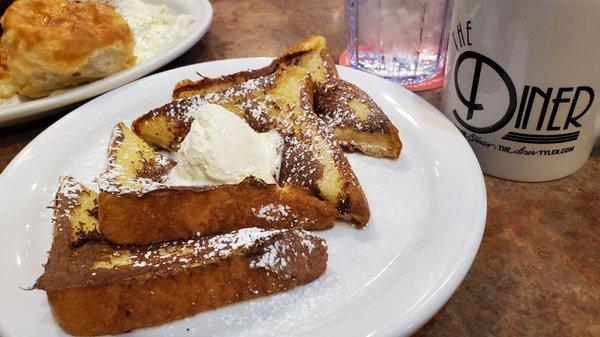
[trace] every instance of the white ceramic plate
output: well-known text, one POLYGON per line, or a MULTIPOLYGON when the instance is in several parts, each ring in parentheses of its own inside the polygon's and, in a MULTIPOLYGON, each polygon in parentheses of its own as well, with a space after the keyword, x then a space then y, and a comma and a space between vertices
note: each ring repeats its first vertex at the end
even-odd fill
MULTIPOLYGON (((358 230, 343 224, 318 234, 328 241, 330 257, 326 273, 314 282, 286 293, 254 300, 199 314, 191 318, 149 329, 137 330, 127 336, 218 336, 308 335, 312 336, 396 336, 411 333, 424 324, 448 299, 464 277, 474 258, 481 240, 486 216, 486 196, 482 174, 472 151, 460 133, 433 107, 415 95, 388 81, 351 69, 339 67, 342 77, 366 90, 383 109, 399 129, 404 146, 400 160, 376 159, 356 154, 349 157, 370 202, 372 217, 366 229, 358 230)), ((64 336, 54 320, 43 291, 24 291, 20 287, 30 287, 41 273, 51 241, 50 211, 46 207, 53 197, 59 176, 68 173, 89 184, 92 178, 101 171, 111 128, 119 120, 129 121, 153 108, 168 102, 174 84, 179 80, 197 77, 196 72, 213 76, 266 65, 270 59, 233 59, 189 66, 161 73, 142 79, 94 99, 61 119, 41 134, 18 155, 0 176, 0 336, 64 336)))
POLYGON ((166 46, 162 52, 130 68, 105 78, 55 94, 45 98, 30 100, 17 96, 0 103, 0 127, 8 126, 44 116, 70 104, 96 96, 133 81, 146 75, 168 63, 184 53, 197 43, 209 28, 212 18, 212 7, 208 0, 142 0, 148 3, 158 5, 163 4, 167 6, 172 14, 187 14, 194 17, 194 21, 187 30, 184 38, 166 46))

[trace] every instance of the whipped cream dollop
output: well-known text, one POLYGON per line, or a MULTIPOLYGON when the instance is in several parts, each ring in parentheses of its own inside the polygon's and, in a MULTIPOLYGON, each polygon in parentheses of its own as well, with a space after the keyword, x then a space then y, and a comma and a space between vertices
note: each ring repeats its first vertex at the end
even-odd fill
POLYGON ((222 106, 214 104, 203 104, 196 110, 190 112, 194 118, 189 132, 181 143, 178 152, 173 156, 177 163, 169 175, 168 182, 172 185, 211 185, 236 184, 251 176, 258 178, 268 183, 274 183, 281 161, 281 149, 284 139, 276 132, 260 133, 251 128, 244 120, 222 106))

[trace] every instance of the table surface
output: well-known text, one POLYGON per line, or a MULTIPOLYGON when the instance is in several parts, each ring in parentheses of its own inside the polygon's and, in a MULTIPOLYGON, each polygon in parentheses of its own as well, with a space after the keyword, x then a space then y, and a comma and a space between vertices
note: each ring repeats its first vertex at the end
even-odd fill
MULTIPOLYGON (((520 183, 485 177, 488 199, 488 217, 483 241, 472 267, 461 286, 439 313, 415 335, 424 336, 600 336, 600 151, 595 151, 582 169, 567 178, 545 183, 520 183)), ((336 58, 346 46, 344 0, 283 1, 279 0, 221 0, 212 2, 215 12, 212 25, 206 36, 188 52, 161 70, 205 61, 239 57, 272 56, 290 44, 310 33, 325 35, 336 58)), ((0 173, 13 157, 39 133, 61 117, 63 113, 45 119, 0 130, 0 173)), ((418 94, 437 107, 440 103, 440 89, 418 94)))

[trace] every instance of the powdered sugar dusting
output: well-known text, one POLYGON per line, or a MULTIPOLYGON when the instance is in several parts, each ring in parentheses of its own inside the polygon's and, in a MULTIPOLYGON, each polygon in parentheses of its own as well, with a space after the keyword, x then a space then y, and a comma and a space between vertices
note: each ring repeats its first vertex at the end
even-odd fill
POLYGON ((274 240, 263 247, 264 253, 248 263, 251 268, 265 269, 284 277, 288 276, 288 266, 291 259, 296 259, 299 253, 305 259, 309 258, 306 253, 290 248, 290 243, 278 238, 291 231, 300 238, 301 245, 305 247, 310 255, 316 245, 312 241, 319 242, 323 241, 311 233, 299 228, 276 230, 267 230, 253 227, 242 229, 229 233, 206 238, 199 238, 169 242, 144 246, 135 246, 125 250, 117 251, 104 263, 96 264, 92 269, 96 271, 117 266, 130 265, 134 268, 145 268, 165 270, 173 270, 181 268, 193 268, 229 258, 233 255, 239 255, 266 243, 270 240, 274 240))
POLYGON ((280 216, 287 217, 291 208, 287 205, 280 205, 269 204, 264 206, 259 209, 252 208, 252 210, 257 217, 266 219, 269 221, 273 221, 278 220, 280 216))
MULTIPOLYGON (((233 308, 225 308, 213 314, 220 327, 209 335, 214 337, 237 336, 287 336, 292 330, 296 334, 308 333, 315 327, 323 324, 333 317, 332 311, 325 309, 341 298, 347 298, 352 295, 344 291, 340 291, 337 287, 340 281, 338 275, 327 272, 326 274, 308 284, 287 292, 280 293, 275 296, 263 298, 259 301, 253 301, 245 302, 243 306, 237 306, 233 308), (309 318, 311 324, 299 324, 299 322, 307 323, 309 318)), ((212 323, 212 317, 206 317, 207 323, 212 323)))
POLYGON ((390 121, 370 98, 366 94, 363 96, 356 92, 361 89, 349 87, 350 83, 340 84, 341 80, 334 79, 327 82, 321 87, 324 95, 331 100, 324 106, 319 106, 326 111, 322 111, 320 116, 330 128, 349 127, 357 131, 368 132, 379 131, 377 132, 387 131, 390 123, 390 121), (351 106, 351 101, 355 101, 369 107, 375 107, 368 110, 369 115, 364 118, 360 118, 353 110, 351 106))
POLYGON ((287 251, 287 246, 280 241, 276 241, 266 249, 265 253, 256 261, 251 262, 250 266, 254 268, 264 268, 270 271, 279 272, 284 269, 287 265, 287 259, 285 258, 287 251))
MULTIPOLYGON (((166 186, 163 182, 164 177, 149 177, 137 175, 132 177, 125 174, 125 169, 119 162, 115 154, 122 145, 125 136, 122 130, 123 125, 118 124, 113 128, 109 144, 108 155, 108 160, 105 169, 96 180, 99 189, 110 193, 123 194, 129 193, 142 194, 166 186)), ((151 159, 152 166, 156 171, 161 169, 168 171, 167 167, 171 164, 171 157, 169 153, 165 151, 156 151, 151 159)))
POLYGON ((268 222, 274 222, 289 221, 292 227, 302 227, 306 225, 310 225, 315 223, 318 219, 311 219, 306 217, 302 217, 297 213, 292 211, 292 209, 289 205, 285 204, 275 204, 272 203, 261 206, 260 208, 250 208, 256 218, 264 219, 268 222))
POLYGON ((208 240, 208 245, 214 249, 203 256, 206 258, 212 258, 216 256, 223 258, 228 256, 233 252, 240 249, 245 250, 265 241, 273 236, 282 232, 281 230, 267 230, 256 228, 246 228, 234 232, 213 237, 208 240))
MULTIPOLYGON (((83 189, 82 188, 81 184, 71 177, 67 175, 60 178, 59 181, 59 186, 56 193, 56 197, 53 201, 50 206, 59 211, 55 212, 52 218, 54 222, 58 217, 71 218, 71 210, 77 207, 79 196, 83 189), (60 205, 56 204, 60 202, 60 205)), ((62 231, 62 227, 58 229, 62 231)))
POLYGON ((69 176, 60 178, 59 184, 58 193, 64 197, 70 199, 77 199, 82 190, 82 188, 80 184, 69 176))

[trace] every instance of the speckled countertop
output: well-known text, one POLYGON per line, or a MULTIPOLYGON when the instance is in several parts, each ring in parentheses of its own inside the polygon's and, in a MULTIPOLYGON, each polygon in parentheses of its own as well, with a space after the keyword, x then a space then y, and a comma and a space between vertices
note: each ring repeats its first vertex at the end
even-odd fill
MULTIPOLYGON (((461 286, 439 313, 415 335, 420 336, 600 336, 600 151, 596 151, 581 170, 569 177, 552 182, 531 184, 511 182, 489 177, 485 178, 488 196, 488 217, 483 241, 473 265, 461 286)), ((163 69, 168 69, 197 62, 227 58, 274 55, 286 46, 310 33, 318 33, 327 37, 333 55, 337 57, 346 46, 344 0, 297 1, 221 0, 212 2, 215 10, 214 21, 207 35, 187 53, 163 69)), ((57 115, 39 121, 0 130, 0 171, 32 139, 62 115, 57 115)), ((440 98, 439 89, 419 94, 435 106, 439 106, 440 98)))

